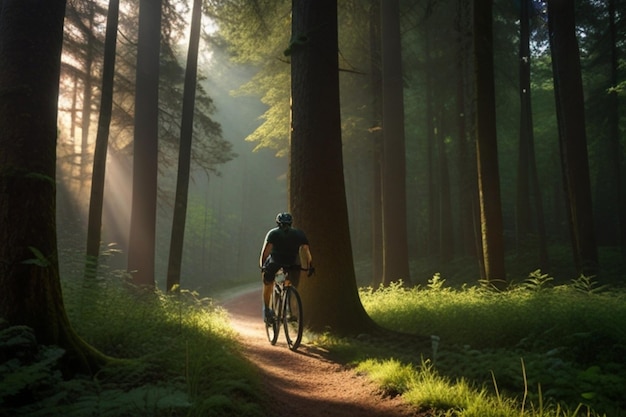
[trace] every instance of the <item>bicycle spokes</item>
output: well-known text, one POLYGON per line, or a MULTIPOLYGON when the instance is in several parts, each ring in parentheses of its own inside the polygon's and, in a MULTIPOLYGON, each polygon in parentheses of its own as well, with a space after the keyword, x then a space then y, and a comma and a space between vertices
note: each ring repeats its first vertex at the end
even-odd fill
POLYGON ((300 297, 295 288, 290 288, 285 295, 285 304, 283 312, 283 321, 286 339, 290 349, 295 350, 297 349, 301 342, 303 330, 302 313, 302 306, 300 297))

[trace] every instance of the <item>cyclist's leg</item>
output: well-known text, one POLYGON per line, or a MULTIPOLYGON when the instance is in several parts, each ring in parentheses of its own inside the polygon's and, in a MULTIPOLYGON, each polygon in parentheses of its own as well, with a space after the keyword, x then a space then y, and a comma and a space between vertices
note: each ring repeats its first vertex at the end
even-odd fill
POLYGON ((280 269, 280 265, 272 262, 267 262, 264 266, 262 274, 263 290, 263 295, 264 317, 267 318, 267 314, 265 314, 270 312, 270 307, 269 305, 271 296, 273 289, 273 285, 276 272, 280 269))
POLYGON ((299 283, 301 271, 301 266, 299 265, 293 265, 288 268, 288 272, 289 280, 293 286, 297 287, 299 283))

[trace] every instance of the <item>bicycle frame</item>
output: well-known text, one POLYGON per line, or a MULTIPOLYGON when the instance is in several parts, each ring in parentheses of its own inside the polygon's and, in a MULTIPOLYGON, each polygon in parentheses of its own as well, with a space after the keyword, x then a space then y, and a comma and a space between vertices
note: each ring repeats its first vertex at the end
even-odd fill
POLYGON ((273 346, 276 342, 280 331, 280 325, 283 324, 286 340, 290 349, 294 351, 299 347, 302 337, 303 330, 302 311, 302 305, 301 300, 296 288, 289 279, 289 273, 281 268, 275 275, 274 287, 270 304, 274 311, 275 317, 271 323, 266 323, 266 330, 268 339, 273 346))

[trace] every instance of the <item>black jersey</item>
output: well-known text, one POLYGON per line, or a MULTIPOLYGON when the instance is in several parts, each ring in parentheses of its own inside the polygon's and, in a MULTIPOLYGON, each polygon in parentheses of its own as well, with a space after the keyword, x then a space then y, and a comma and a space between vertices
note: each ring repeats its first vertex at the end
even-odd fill
POLYGON ((272 244, 272 249, 270 255, 272 262, 278 263, 284 265, 292 265, 299 264, 299 249, 301 245, 309 244, 308 240, 304 232, 298 229, 289 227, 283 229, 276 227, 268 232, 265 241, 272 244))

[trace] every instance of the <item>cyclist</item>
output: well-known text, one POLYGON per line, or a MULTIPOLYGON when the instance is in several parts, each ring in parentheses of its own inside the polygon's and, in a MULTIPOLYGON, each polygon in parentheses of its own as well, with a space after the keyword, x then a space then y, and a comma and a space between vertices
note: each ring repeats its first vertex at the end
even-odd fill
POLYGON ((310 251, 308 239, 302 230, 292 227, 293 219, 291 213, 281 212, 276 217, 277 227, 268 231, 261 252, 259 263, 262 270, 263 292, 263 307, 264 319, 267 321, 273 319, 273 313, 269 306, 270 299, 273 289, 273 285, 276 272, 281 268, 294 277, 291 281, 296 281, 303 264, 305 266, 309 276, 313 274, 312 257, 310 251))

